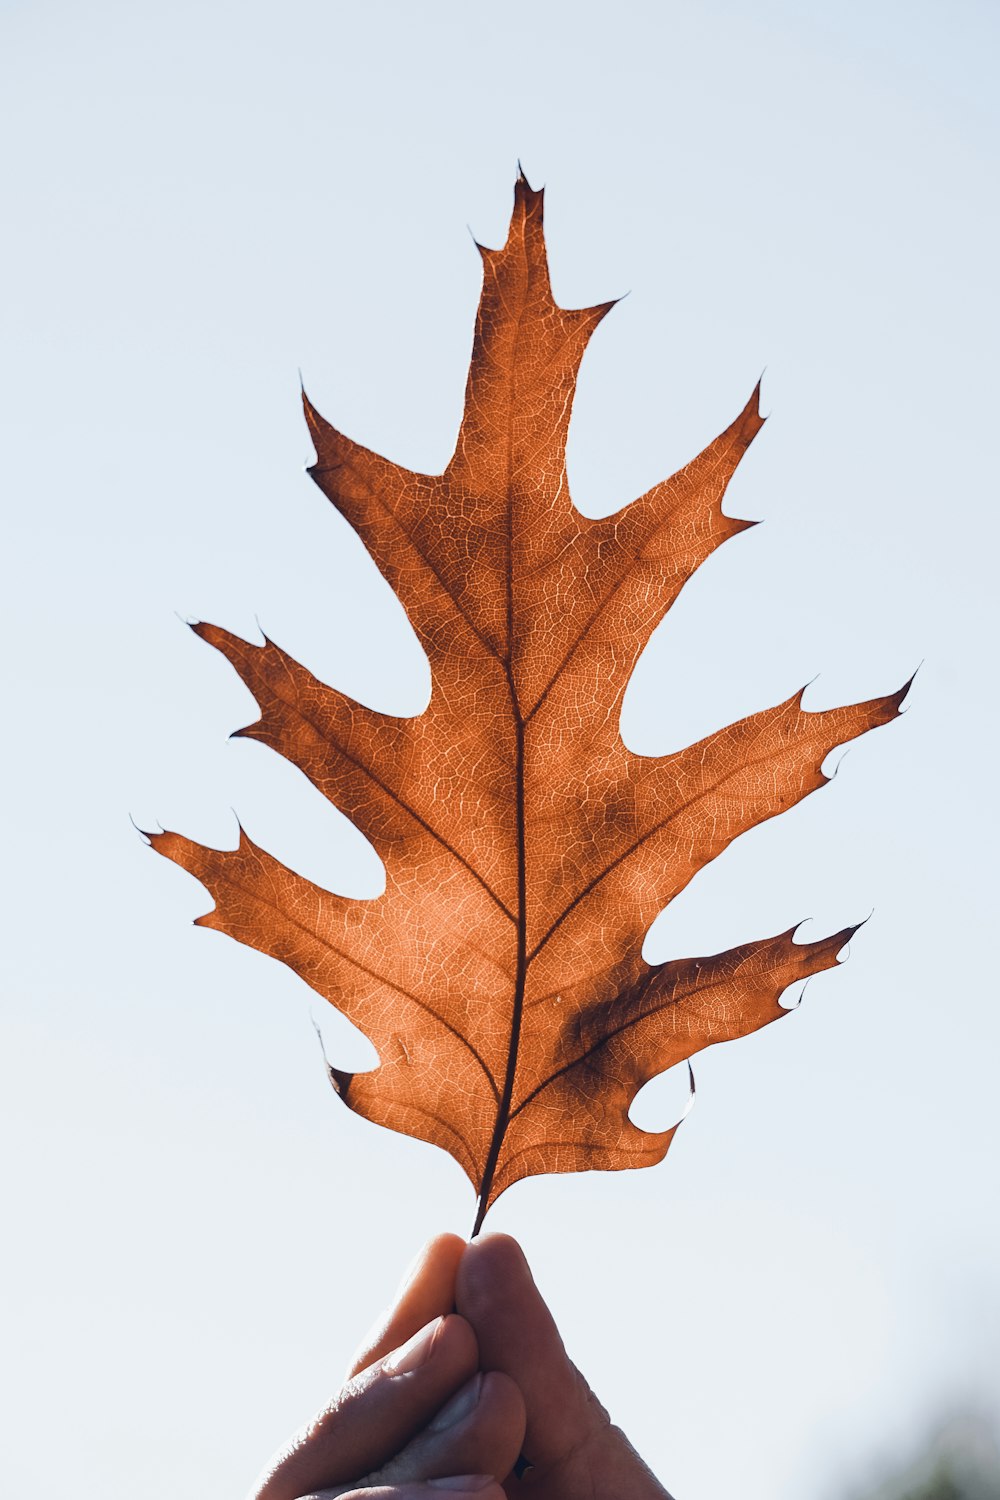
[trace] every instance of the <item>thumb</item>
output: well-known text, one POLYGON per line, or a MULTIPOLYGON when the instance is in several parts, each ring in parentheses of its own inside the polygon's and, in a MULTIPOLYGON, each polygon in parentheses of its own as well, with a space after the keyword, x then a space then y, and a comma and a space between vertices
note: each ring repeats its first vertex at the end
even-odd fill
POLYGON ((534 1467, 542 1468, 558 1462, 608 1432, 609 1417, 567 1355, 554 1320, 537 1289, 526 1260, 517 1242, 505 1235, 488 1235, 474 1241, 466 1250, 459 1265, 456 1287, 456 1308, 472 1326, 478 1342, 482 1369, 503 1371, 513 1379, 524 1396, 527 1420, 523 1452, 534 1467))

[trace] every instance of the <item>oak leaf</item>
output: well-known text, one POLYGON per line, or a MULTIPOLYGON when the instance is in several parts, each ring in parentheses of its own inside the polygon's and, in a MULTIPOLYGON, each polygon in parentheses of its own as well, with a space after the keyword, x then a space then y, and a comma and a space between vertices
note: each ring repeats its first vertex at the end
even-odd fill
POLYGON ((336 896, 281 864, 242 833, 235 851, 208 849, 170 831, 150 836, 155 847, 205 884, 216 906, 198 921, 282 960, 369 1036, 381 1060, 370 1073, 330 1072, 342 1101, 367 1119, 444 1147, 462 1165, 480 1197, 477 1224, 502 1191, 529 1174, 652 1165, 664 1158, 676 1129, 646 1133, 629 1120, 630 1103, 647 1080, 710 1044, 745 1035, 786 1014, 778 999, 789 984, 834 965, 853 928, 801 945, 790 931, 713 956, 649 965, 640 950, 652 918, 737 836, 823 785, 822 762, 832 748, 894 717, 907 690, 857 705, 806 713, 798 694, 673 754, 650 758, 628 751, 618 731, 622 697, 640 651, 693 572, 722 543, 753 524, 722 513, 727 482, 762 425, 757 392, 727 429, 688 465, 607 519, 585 519, 570 501, 564 454, 578 369, 590 336, 613 304, 566 311, 550 293, 540 193, 519 177, 508 239, 500 251, 480 247, 484 278, 461 428, 453 457, 441 475, 415 474, 349 440, 304 401, 317 461, 308 472, 360 537, 401 600, 430 661, 433 688, 427 711, 406 719, 370 710, 323 683, 271 641, 257 647, 212 624, 192 627, 228 658, 259 704, 260 719, 240 732, 283 754, 371 840, 385 863, 385 893, 369 901, 336 896))

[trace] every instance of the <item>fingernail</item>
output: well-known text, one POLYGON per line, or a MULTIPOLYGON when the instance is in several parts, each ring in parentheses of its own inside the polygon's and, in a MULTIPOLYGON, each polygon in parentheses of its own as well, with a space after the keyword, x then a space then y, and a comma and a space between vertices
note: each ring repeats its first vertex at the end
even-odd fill
POLYGON ((472 1492, 485 1489, 495 1482, 491 1475, 463 1475, 431 1479, 427 1481, 428 1486, 447 1490, 472 1492))
POLYGON ((442 1409, 428 1425, 429 1430, 437 1432, 451 1427, 466 1417, 475 1409, 480 1396, 482 1384, 482 1373, 477 1373, 442 1409))
POLYGON ((383 1367, 386 1372, 393 1375, 409 1373, 421 1366, 429 1356, 437 1332, 444 1319, 439 1317, 419 1331, 406 1343, 392 1352, 385 1358, 383 1367))

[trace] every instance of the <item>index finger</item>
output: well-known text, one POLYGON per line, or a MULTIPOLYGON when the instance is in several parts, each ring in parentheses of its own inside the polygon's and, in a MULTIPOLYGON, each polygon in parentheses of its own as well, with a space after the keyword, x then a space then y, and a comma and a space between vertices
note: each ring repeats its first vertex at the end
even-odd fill
POLYGON ((441 1234, 429 1241, 419 1253, 402 1279, 394 1301, 376 1321, 355 1353, 347 1377, 353 1377, 405 1342, 432 1320, 454 1310, 457 1273, 466 1243, 455 1234, 441 1234))

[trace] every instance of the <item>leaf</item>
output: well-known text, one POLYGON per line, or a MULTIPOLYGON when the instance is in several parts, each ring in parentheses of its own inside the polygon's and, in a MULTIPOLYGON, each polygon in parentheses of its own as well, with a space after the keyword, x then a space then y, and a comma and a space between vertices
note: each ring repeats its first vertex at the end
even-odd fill
POLYGON ((778 999, 790 983, 833 966, 853 927, 816 942, 795 944, 792 931, 712 956, 650 966, 641 957, 642 940, 655 915, 737 836, 825 784, 821 764, 831 748, 895 717, 906 691, 836 710, 804 712, 800 694, 659 759, 629 752, 618 733, 621 700, 638 655, 687 580, 714 549, 752 524, 723 514, 722 499, 739 461, 762 425, 757 392, 727 429, 685 468, 605 520, 584 519, 570 501, 564 454, 577 372, 590 336, 613 304, 565 311, 551 297, 543 233, 541 195, 520 176, 508 239, 502 250, 481 249, 484 279, 461 429, 453 458, 441 475, 415 474, 351 441, 304 402, 317 457, 310 475, 358 534, 401 600, 431 663, 432 695, 426 712, 406 719, 372 711, 321 682, 268 639, 258 648, 211 624, 193 628, 230 661, 260 706, 259 720, 241 732, 286 756, 371 839, 386 864, 385 893, 371 901, 334 895, 279 863, 241 832, 237 850, 215 851, 168 832, 151 836, 154 847, 204 882, 216 907, 198 921, 282 960, 369 1036, 381 1061, 370 1073, 330 1072, 341 1099, 363 1117, 446 1148, 465 1170, 480 1196, 479 1217, 511 1184, 533 1173, 647 1166, 664 1158, 676 1130, 646 1133, 627 1118, 634 1095, 653 1076, 710 1044, 748 1034, 785 1014, 778 999))

